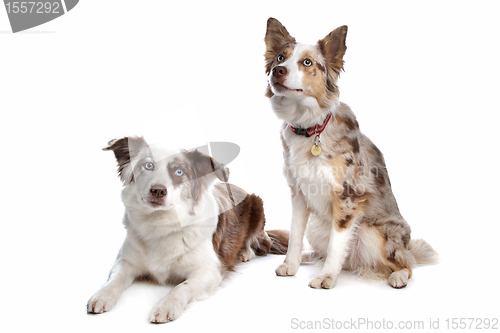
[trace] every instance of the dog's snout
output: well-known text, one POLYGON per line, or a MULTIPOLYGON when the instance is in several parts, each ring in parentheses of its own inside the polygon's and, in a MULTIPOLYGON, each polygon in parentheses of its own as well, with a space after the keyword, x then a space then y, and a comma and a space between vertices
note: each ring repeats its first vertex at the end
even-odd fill
POLYGON ((275 66, 272 71, 274 76, 278 78, 284 77, 287 73, 288 72, 286 67, 282 66, 275 66))
POLYGON ((162 198, 166 196, 167 192, 167 190, 165 186, 161 185, 153 185, 150 190, 151 194, 155 197, 158 198, 162 198))

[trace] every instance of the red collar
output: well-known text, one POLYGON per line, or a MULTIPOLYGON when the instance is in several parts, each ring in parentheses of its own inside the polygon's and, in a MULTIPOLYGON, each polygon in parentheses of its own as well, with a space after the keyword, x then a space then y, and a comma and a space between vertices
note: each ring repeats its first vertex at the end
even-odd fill
POLYGON ((333 113, 329 112, 322 125, 316 124, 318 125, 305 129, 306 128, 295 127, 291 125, 289 125, 293 133, 297 134, 298 135, 302 135, 306 137, 309 137, 320 134, 326 127, 326 126, 330 119, 333 113))

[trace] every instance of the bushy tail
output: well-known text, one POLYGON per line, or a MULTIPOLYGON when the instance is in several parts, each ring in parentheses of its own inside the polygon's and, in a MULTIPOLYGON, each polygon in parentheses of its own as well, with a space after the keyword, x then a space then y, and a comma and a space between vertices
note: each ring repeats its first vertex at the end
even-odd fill
POLYGON ((434 264, 439 261, 439 255, 427 242, 422 239, 414 239, 410 241, 408 248, 414 256, 418 265, 423 265, 434 264))
POLYGON ((287 253, 289 237, 289 231, 285 230, 270 230, 265 232, 267 233, 267 234, 271 240, 271 247, 269 253, 274 254, 282 255, 287 253))

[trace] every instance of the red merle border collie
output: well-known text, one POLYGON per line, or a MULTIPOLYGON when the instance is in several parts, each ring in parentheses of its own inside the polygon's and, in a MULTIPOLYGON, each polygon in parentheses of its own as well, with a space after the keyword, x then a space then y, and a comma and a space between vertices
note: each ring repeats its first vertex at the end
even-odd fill
POLYGON ((180 316, 190 301, 214 290, 228 271, 232 270, 236 263, 250 260, 255 254, 262 255, 269 253, 285 254, 289 235, 284 231, 264 231, 265 219, 262 200, 256 195, 247 193, 239 187, 227 183, 229 172, 227 167, 199 151, 172 150, 148 144, 142 137, 126 137, 118 140, 112 140, 104 150, 112 150, 117 158, 119 175, 123 183, 122 200, 126 209, 123 222, 127 231, 126 237, 106 284, 89 299, 87 306, 88 313, 100 313, 111 310, 124 290, 138 278, 147 278, 160 283, 179 283, 169 294, 155 305, 149 320, 154 323, 162 323, 174 320, 180 316))
POLYGON ((283 120, 281 135, 284 152, 284 171, 292 196, 292 223, 288 251, 284 263, 275 270, 278 276, 294 276, 303 258, 301 254, 304 233, 314 251, 314 256, 324 259, 323 271, 309 282, 310 288, 333 288, 342 268, 368 276, 385 278, 393 288, 405 287, 414 267, 418 264, 433 263, 437 260, 437 253, 423 240, 410 240, 410 225, 400 214, 392 189, 382 153, 360 130, 355 115, 347 105, 340 102, 337 81, 339 74, 343 69, 343 58, 346 48, 347 25, 334 30, 314 45, 305 45, 297 42, 277 19, 271 18, 267 21, 265 64, 268 81, 267 95, 277 116, 283 120))

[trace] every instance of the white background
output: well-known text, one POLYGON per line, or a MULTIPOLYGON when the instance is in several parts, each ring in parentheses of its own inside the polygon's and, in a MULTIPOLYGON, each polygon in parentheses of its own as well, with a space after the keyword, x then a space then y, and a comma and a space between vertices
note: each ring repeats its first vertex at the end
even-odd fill
POLYGON ((440 319, 440 329, 446 328, 446 318, 499 318, 498 256, 499 142, 498 128, 500 63, 498 5, 490 1, 369 2, 353 1, 226 1, 86 1, 81 1, 71 12, 49 23, 18 34, 11 34, 6 12, 0 8, 0 134, 1 138, 0 327, 4 331, 99 332, 167 331, 280 332, 291 330, 298 321, 346 320, 362 318, 373 321, 423 321, 427 329, 430 319, 440 319), (158 326, 148 324, 149 311, 156 301, 168 293, 171 287, 137 284, 128 289, 111 312, 101 315, 86 315, 87 299, 104 283, 125 234, 121 221, 123 210, 113 153, 100 151, 110 139, 131 135, 144 135, 147 140, 190 149, 210 141, 230 141, 242 147, 239 157, 230 164, 230 181, 264 198, 268 228, 290 228, 290 195, 282 174, 281 144, 278 133, 280 124, 264 95, 266 84, 263 58, 266 21, 269 16, 278 18, 299 42, 314 43, 339 25, 349 25, 345 70, 340 79, 341 100, 353 107, 362 129, 384 153, 400 210, 412 227, 414 238, 425 238, 443 258, 439 265, 416 268, 407 288, 396 291, 381 281, 366 282, 344 272, 333 290, 312 290, 306 285, 321 267, 301 266, 296 277, 278 278, 273 271, 284 257, 268 256, 240 266, 213 297, 194 303, 178 321, 158 326))

